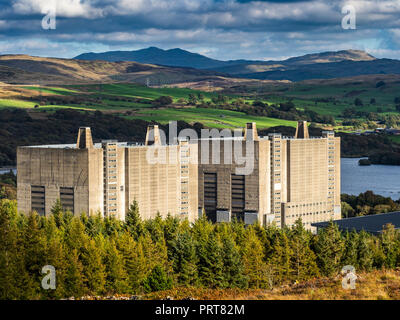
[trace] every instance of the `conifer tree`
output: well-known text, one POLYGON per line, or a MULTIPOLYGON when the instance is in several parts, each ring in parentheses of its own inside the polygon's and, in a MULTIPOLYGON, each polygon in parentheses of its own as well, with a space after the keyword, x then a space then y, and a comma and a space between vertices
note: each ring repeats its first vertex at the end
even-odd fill
POLYGON ((105 292, 106 276, 105 266, 102 261, 102 255, 101 246, 92 239, 89 239, 85 245, 82 257, 83 270, 84 272, 86 282, 86 286, 89 292, 93 294, 101 294, 105 292))
POLYGON ((399 236, 397 231, 392 224, 386 224, 384 228, 380 238, 383 251, 385 258, 384 265, 388 268, 394 268, 398 259, 399 251, 399 236))
POLYGON ((61 224, 60 218, 62 215, 64 210, 63 209, 60 199, 57 199, 52 208, 51 209, 51 214, 56 218, 56 222, 58 225, 59 227, 61 224))
POLYGON ((300 281, 303 280, 307 280, 316 276, 318 276, 319 272, 316 262, 316 258, 314 252, 310 248, 310 242, 311 234, 307 231, 306 231, 300 218, 295 223, 295 225, 290 232, 290 244, 292 252, 291 259, 291 268, 293 271, 293 278, 300 281))
POLYGON ((207 239, 202 240, 198 242, 197 250, 197 254, 199 258, 198 265, 199 279, 203 286, 210 288, 217 288, 223 286, 223 267, 222 252, 220 244, 216 238, 212 233, 207 239))
POLYGON ((64 238, 66 245, 71 249, 76 249, 78 250, 78 254, 80 255, 84 246, 88 239, 88 237, 85 232, 85 227, 80 218, 74 217, 71 221, 67 226, 67 229, 65 233, 64 238))
POLYGON ((209 221, 205 215, 202 216, 202 217, 195 221, 193 225, 191 230, 195 241, 199 242, 202 241, 206 241, 211 233, 213 232, 214 227, 210 221, 209 221))
POLYGON ((11 218, 10 211, 3 204, 4 200, 0 200, 0 272, 0 300, 11 299, 18 299, 19 297, 20 284, 16 276, 18 273, 18 266, 21 267, 21 263, 17 264, 17 258, 18 254, 17 249, 17 231, 11 222, 11 218))
POLYGON ((242 252, 241 252, 244 269, 244 274, 247 278, 249 287, 256 288, 264 288, 266 285, 266 281, 265 277, 266 271, 266 265, 264 259, 264 253, 262 245, 255 232, 253 229, 248 229, 246 233, 243 247, 241 248, 242 252))
POLYGON ((113 236, 122 232, 122 222, 114 217, 105 217, 104 220, 104 229, 105 235, 109 236, 113 236))
POLYGON ((384 250, 383 250, 380 238, 376 237, 374 237, 371 242, 372 253, 373 267, 379 269, 384 267, 386 257, 385 256, 384 250))
POLYGON ((149 235, 150 235, 153 242, 155 243, 164 241, 164 222, 161 216, 158 212, 155 218, 153 219, 146 220, 144 223, 145 229, 149 235))
POLYGON ((166 218, 163 225, 164 227, 164 238, 168 246, 171 241, 175 239, 179 230, 180 225, 180 221, 178 217, 172 217, 169 213, 166 218))
POLYGON ((243 261, 242 261, 239 249, 233 240, 229 237, 224 237, 222 241, 223 264, 224 266, 223 272, 224 280, 224 286, 232 288, 247 288, 248 284, 248 278, 243 274, 244 268, 243 261))
POLYGON ((317 263, 320 270, 323 275, 330 276, 341 271, 341 262, 343 254, 344 248, 344 241, 340 232, 337 225, 331 221, 328 226, 319 232, 315 239, 315 251, 317 258, 317 263))
POLYGON ((172 279, 165 271, 162 266, 158 265, 156 265, 151 272, 144 281, 143 283, 144 291, 147 292, 159 291, 163 290, 167 290, 172 288, 172 279))
POLYGON ((47 241, 46 250, 46 258, 42 266, 49 265, 54 266, 56 274, 56 290, 46 290, 42 289, 41 296, 50 299, 60 299, 66 296, 65 281, 68 266, 65 257, 64 247, 62 243, 61 237, 54 235, 49 237, 47 241))
POLYGON ((85 284, 87 282, 83 271, 83 267, 82 263, 79 258, 79 254, 77 249, 65 248, 64 255, 64 259, 66 262, 67 267, 63 281, 64 288, 66 297, 76 297, 78 298, 83 296, 87 291, 85 284))
POLYGON ((197 276, 197 268, 196 264, 197 260, 196 251, 196 243, 188 232, 177 234, 176 238, 170 242, 171 249, 169 255, 170 259, 173 263, 172 267, 174 271, 177 276, 177 280, 180 285, 195 285, 198 279, 197 276))
POLYGON ((139 212, 139 208, 138 204, 135 200, 130 206, 126 214, 125 221, 125 227, 126 229, 134 238, 136 240, 143 234, 144 230, 142 221, 139 212))
POLYGON ((241 248, 244 246, 246 238, 246 232, 244 223, 235 219, 231 223, 232 234, 234 235, 234 239, 237 245, 241 248))
POLYGON ((373 261, 373 247, 372 249, 373 243, 371 237, 372 236, 362 230, 359 234, 358 240, 357 255, 357 268, 361 270, 369 271, 372 269, 373 261))
POLYGON ((281 230, 280 232, 276 234, 276 237, 274 241, 272 250, 271 255, 268 261, 273 273, 273 281, 276 283, 281 283, 290 280, 293 273, 293 252, 291 247, 285 230, 281 230))
POLYGON ((106 292, 117 293, 125 293, 129 292, 128 288, 127 275, 124 265, 123 257, 121 253, 117 250, 115 242, 113 239, 108 241, 105 254, 104 262, 106 270, 106 292))
POLYGON ((103 218, 100 213, 97 213, 97 214, 86 217, 86 215, 81 215, 81 219, 85 226, 85 232, 91 237, 95 237, 101 234, 105 234, 105 229, 104 222, 103 218))
POLYGON ((134 240, 130 233, 124 232, 116 241, 117 247, 123 258, 125 268, 127 275, 128 284, 130 293, 136 293, 140 292, 141 286, 144 280, 152 269, 152 267, 146 257, 144 248, 143 247, 143 240, 139 241, 134 240))
POLYGON ((28 278, 26 278, 26 288, 25 293, 29 299, 35 299, 39 298, 40 291, 41 275, 40 273, 44 265, 43 263, 46 257, 46 251, 45 247, 46 243, 43 232, 39 228, 39 216, 34 211, 28 215, 28 222, 25 228, 21 245, 24 249, 24 259, 25 269, 27 272, 28 278))
POLYGON ((358 253, 359 237, 357 232, 353 230, 354 231, 348 232, 346 232, 344 242, 345 240, 344 248, 344 252, 342 260, 342 265, 351 265, 355 267, 358 265, 358 253))

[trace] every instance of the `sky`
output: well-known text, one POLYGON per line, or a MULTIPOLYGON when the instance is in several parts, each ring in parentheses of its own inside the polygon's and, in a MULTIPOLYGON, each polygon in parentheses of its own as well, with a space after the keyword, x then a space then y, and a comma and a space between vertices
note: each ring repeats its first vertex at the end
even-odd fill
POLYGON ((258 1, 236 0, 6 0, 0 0, 0 54, 26 54, 40 56, 70 58, 85 52, 101 52, 113 50, 134 50, 154 46, 165 49, 180 48, 221 60, 242 59, 279 60, 310 53, 351 49, 364 50, 377 57, 400 59, 400 0, 353 0, 349 1, 321 0, 284 0, 258 1), (355 29, 343 29, 342 20, 350 12, 341 10, 350 5, 355 15, 355 29), (56 19, 45 20, 48 26, 55 20, 55 29, 43 28, 42 21, 45 16, 56 19))

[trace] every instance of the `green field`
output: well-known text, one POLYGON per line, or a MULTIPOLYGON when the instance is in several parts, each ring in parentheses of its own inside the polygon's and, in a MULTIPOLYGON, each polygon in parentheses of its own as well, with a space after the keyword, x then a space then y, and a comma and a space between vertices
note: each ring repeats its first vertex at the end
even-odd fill
POLYGON ((167 123, 174 120, 181 120, 189 123, 200 122, 209 127, 222 128, 243 128, 247 122, 256 122, 258 128, 267 128, 275 126, 296 126, 296 122, 265 117, 250 116, 240 112, 226 110, 222 110, 203 108, 187 108, 185 109, 152 109, 140 110, 140 115, 126 116, 126 118, 133 119, 141 119, 149 121, 153 120, 162 123, 167 123))
POLYGON ((34 102, 20 100, 4 99, 0 99, 0 108, 34 108, 34 106, 38 103, 34 102))
MULTIPOLYGON (((262 117, 251 116, 241 112, 208 108, 182 107, 154 108, 150 102, 161 96, 171 96, 175 103, 180 99, 188 99, 190 93, 197 95, 202 92, 205 102, 210 101, 212 97, 218 96, 218 93, 211 93, 182 88, 153 88, 132 84, 102 84, 100 85, 75 85, 62 87, 46 87, 42 88, 30 86, 20 87, 22 88, 44 93, 60 96, 75 96, 81 98, 83 103, 75 104, 56 104, 40 105, 37 111, 53 112, 58 109, 63 108, 68 108, 80 110, 87 110, 91 111, 98 110, 105 112, 112 112, 117 115, 130 119, 140 119, 148 121, 156 121, 162 123, 181 120, 190 123, 200 122, 209 127, 222 128, 238 128, 244 127, 247 122, 256 122, 259 128, 265 128, 282 125, 289 126, 295 126, 295 122, 285 120, 262 117), (133 101, 138 98, 140 102, 133 101)), ((0 107, 29 108, 33 108, 39 104, 39 96, 37 101, 28 101, 4 99, 0 99, 0 107)), ((239 97, 235 95, 229 95, 229 101, 233 101, 239 97)), ((244 99, 250 103, 254 99, 244 99)))
MULTIPOLYGON (((81 110, 99 110, 103 112, 111 112, 130 119, 140 119, 164 123, 174 120, 182 120, 189 123, 200 122, 207 126, 220 128, 227 127, 243 127, 246 122, 256 122, 259 128, 264 128, 281 125, 293 126, 295 122, 265 117, 251 116, 241 112, 218 109, 189 107, 179 107, 176 103, 181 99, 188 101, 189 94, 203 94, 205 103, 218 96, 217 92, 205 92, 183 88, 153 88, 135 84, 116 84, 73 85, 54 87, 20 86, 22 88, 57 96, 61 98, 58 102, 40 106, 39 110, 53 111, 60 108, 71 108, 81 110), (161 96, 172 96, 175 106, 166 108, 155 108, 151 102, 161 96), (70 98, 78 99, 78 103, 68 103, 70 98)), ((381 107, 381 114, 399 113, 395 110, 394 98, 400 95, 400 83, 391 83, 379 88, 370 83, 357 83, 342 85, 313 85, 301 83, 293 83, 276 86, 265 87, 252 94, 251 89, 247 92, 224 94, 230 103, 240 97, 249 105, 255 100, 260 100, 265 103, 278 105, 282 102, 292 101, 298 110, 310 109, 322 115, 331 115, 340 120, 341 113, 348 107, 354 107, 358 111, 375 112, 381 107), (363 106, 355 107, 354 98, 360 98, 363 102, 363 106), (372 98, 376 100, 375 104, 369 103, 372 98)), ((41 95, 37 95, 37 101, 28 101, 5 99, 0 99, 0 107, 32 108, 40 103, 41 95)))
POLYGON ((300 109, 308 108, 322 115, 332 115, 338 118, 345 109, 351 107, 355 107, 357 111, 372 112, 377 112, 377 108, 382 108, 383 113, 396 113, 394 101, 395 97, 400 97, 400 84, 395 82, 387 84, 377 89, 374 83, 355 82, 351 84, 317 85, 298 83, 267 88, 268 95, 268 99, 275 103, 284 102, 290 100, 300 109), (354 106, 354 99, 359 98, 363 101, 363 106, 354 106), (370 102, 373 97, 377 103, 371 104, 370 102))
POLYGON ((52 94, 61 95, 70 95, 76 93, 80 93, 77 91, 65 88, 53 87, 47 87, 27 86, 23 86, 22 88, 39 92, 52 94))
POLYGON ((136 98, 152 100, 159 98, 161 96, 170 96, 176 101, 179 99, 183 98, 187 99, 190 93, 196 94, 203 93, 205 101, 209 101, 214 96, 218 95, 215 93, 209 93, 196 90, 189 89, 183 88, 152 88, 144 86, 133 84, 104 84, 100 85, 71 86, 66 87, 68 88, 72 88, 76 90, 83 90, 90 93, 97 95, 105 94, 114 96, 136 98))

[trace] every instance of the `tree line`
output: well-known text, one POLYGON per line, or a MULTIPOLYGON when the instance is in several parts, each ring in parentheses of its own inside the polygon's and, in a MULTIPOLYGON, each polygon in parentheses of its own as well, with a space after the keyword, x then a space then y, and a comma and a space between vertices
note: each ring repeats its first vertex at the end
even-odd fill
POLYGON ((49 216, 39 216, 35 213, 25 215, 18 213, 15 201, 3 199, 0 204, 0 299, 59 299, 73 296, 78 298, 87 295, 136 294, 182 287, 229 288, 272 288, 277 285, 338 274, 344 265, 353 265, 357 271, 379 268, 394 268, 400 265, 400 234, 389 225, 379 237, 363 232, 359 233, 351 232, 342 233, 334 223, 316 235, 304 229, 300 219, 293 228, 262 227, 258 225, 246 226, 240 222, 212 224, 204 217, 193 223, 170 216, 164 219, 159 216, 145 222, 141 220, 137 204, 131 206, 124 222, 111 218, 84 215, 76 216, 62 210, 60 203, 56 203, 49 216), (44 265, 53 265, 56 271, 56 290, 42 290, 41 283, 44 276, 41 272, 44 265))
POLYGON ((361 193, 357 196, 355 195, 341 194, 341 204, 342 218, 347 218, 367 215, 384 213, 400 211, 400 199, 395 201, 389 197, 385 197, 380 195, 375 194, 371 191, 365 191, 367 192, 361 193))

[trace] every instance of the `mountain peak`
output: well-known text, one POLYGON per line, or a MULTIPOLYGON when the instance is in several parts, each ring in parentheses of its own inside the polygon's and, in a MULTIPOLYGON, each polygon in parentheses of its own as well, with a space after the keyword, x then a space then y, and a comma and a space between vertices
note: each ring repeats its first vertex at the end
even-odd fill
POLYGON ((349 50, 330 51, 312 54, 307 54, 302 56, 290 58, 284 61, 290 64, 297 64, 295 65, 303 64, 326 63, 338 62, 345 61, 369 61, 376 60, 376 58, 364 51, 352 49, 347 49, 349 50))

